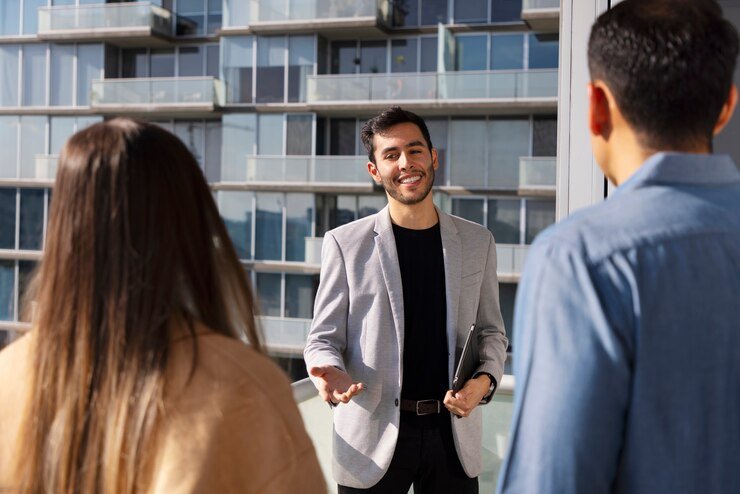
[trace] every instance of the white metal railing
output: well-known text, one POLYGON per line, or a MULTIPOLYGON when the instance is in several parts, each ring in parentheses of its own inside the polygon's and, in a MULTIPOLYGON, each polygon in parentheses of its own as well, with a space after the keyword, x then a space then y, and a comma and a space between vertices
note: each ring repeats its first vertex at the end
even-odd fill
POLYGON ((522 10, 539 9, 560 9, 560 0, 523 0, 522 5, 522 10))
POLYGON ((500 245, 496 245, 497 263, 497 271, 499 275, 503 274, 512 275, 519 275, 522 273, 527 254, 529 247, 528 245, 516 245, 502 244, 500 245))
POLYGON ((366 167, 367 156, 289 156, 247 155, 247 175, 246 180, 252 182, 282 182, 364 184, 371 183, 366 167))
POLYGON ((91 106, 95 107, 106 106, 130 106, 153 105, 190 106, 222 106, 224 99, 224 88, 221 80, 209 76, 196 77, 142 78, 104 79, 92 80, 91 99, 91 106))
POLYGON ((35 173, 34 178, 41 179, 54 179, 56 175, 59 155, 36 154, 34 158, 35 164, 35 173))
POLYGON ((250 24, 266 22, 303 21, 352 18, 363 17, 374 17, 380 12, 388 12, 387 7, 383 8, 389 0, 259 0, 251 2, 250 24))
POLYGON ((557 98, 558 69, 538 69, 534 70, 504 71, 467 71, 434 73, 336 74, 307 76, 307 101, 311 103, 360 101, 460 100, 471 99, 504 99, 513 100, 533 98, 557 98))
POLYGON ((166 9, 147 2, 137 2, 135 3, 117 3, 44 7, 38 8, 38 31, 40 35, 64 31, 101 30, 119 30, 124 29, 147 28, 166 34, 170 34, 172 29, 172 13, 166 9))
POLYGON ((554 190, 556 185, 556 157, 519 157, 519 189, 550 189, 554 190))

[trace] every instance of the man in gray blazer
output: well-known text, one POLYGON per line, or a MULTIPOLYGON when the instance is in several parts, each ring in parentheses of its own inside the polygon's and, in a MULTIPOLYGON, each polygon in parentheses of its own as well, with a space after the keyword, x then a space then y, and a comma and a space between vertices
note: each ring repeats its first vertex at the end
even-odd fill
POLYGON ((438 162, 427 127, 421 117, 394 106, 365 123, 361 136, 369 154, 368 171, 375 182, 385 189, 389 204, 378 213, 332 230, 324 235, 320 281, 315 303, 314 318, 304 354, 309 373, 320 394, 334 408, 334 476, 341 492, 407 492, 412 484, 416 493, 476 493, 481 469, 482 414, 477 404, 489 402, 502 375, 507 345, 499 304, 495 243, 490 231, 480 225, 444 213, 434 206, 431 191, 438 162), (457 394, 450 391, 454 370, 471 323, 478 328, 480 366, 457 394))

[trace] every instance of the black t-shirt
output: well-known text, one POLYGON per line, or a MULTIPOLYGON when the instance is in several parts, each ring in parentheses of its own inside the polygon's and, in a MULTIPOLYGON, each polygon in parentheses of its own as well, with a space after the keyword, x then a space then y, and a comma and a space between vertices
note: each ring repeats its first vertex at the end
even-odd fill
POLYGON ((411 230, 394 224, 393 229, 400 267, 403 289, 404 320, 405 328, 404 337, 402 398, 417 400, 428 399, 443 399, 448 387, 448 355, 446 329, 446 304, 444 263, 441 236, 439 224, 425 230, 411 230))

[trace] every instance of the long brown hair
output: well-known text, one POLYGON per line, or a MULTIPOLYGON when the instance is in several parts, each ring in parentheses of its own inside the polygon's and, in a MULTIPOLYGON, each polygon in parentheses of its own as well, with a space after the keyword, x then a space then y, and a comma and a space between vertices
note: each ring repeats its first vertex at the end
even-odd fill
POLYGON ((220 334, 245 338, 257 351, 262 351, 254 320, 253 299, 244 270, 238 260, 203 175, 191 153, 175 136, 155 125, 129 119, 115 119, 88 127, 72 136, 61 153, 54 190, 44 256, 28 297, 34 300, 33 329, 35 333, 30 396, 20 437, 23 443, 16 457, 17 484, 21 492, 104 492, 127 493, 142 489, 142 475, 163 396, 164 375, 173 334, 173 320, 183 321, 194 342, 194 321, 199 321, 220 334))

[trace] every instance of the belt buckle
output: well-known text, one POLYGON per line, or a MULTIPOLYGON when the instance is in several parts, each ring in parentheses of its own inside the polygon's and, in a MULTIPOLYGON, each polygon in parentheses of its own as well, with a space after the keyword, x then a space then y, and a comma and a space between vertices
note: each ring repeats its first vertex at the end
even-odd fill
POLYGON ((430 399, 426 400, 421 400, 417 401, 416 406, 416 415, 421 416, 428 415, 440 412, 440 404, 439 400, 430 399), (421 405, 436 405, 436 411, 427 411, 423 412, 419 409, 421 405))

